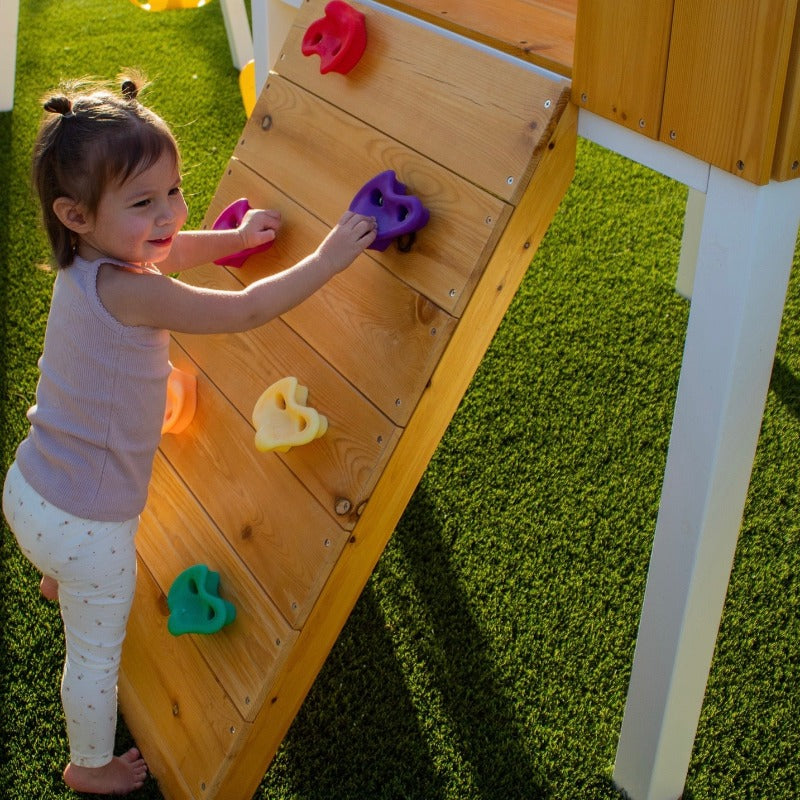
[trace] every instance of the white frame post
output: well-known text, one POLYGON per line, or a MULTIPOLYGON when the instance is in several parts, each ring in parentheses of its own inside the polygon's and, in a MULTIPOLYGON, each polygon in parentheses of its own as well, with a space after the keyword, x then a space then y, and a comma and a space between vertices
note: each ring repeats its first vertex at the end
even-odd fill
POLYGON ((256 97, 259 96, 267 80, 270 71, 273 67, 303 0, 253 0, 251 5, 255 64, 256 97))
POLYGON ((19 10, 19 0, 0 0, 0 112, 13 110, 15 82, 15 73, 17 49, 17 41, 19 10))
POLYGON ((732 566, 765 403, 800 220, 800 180, 757 186, 712 167, 700 236, 692 302, 660 506, 630 684, 614 770, 614 781, 636 800, 675 800, 682 795, 732 566))

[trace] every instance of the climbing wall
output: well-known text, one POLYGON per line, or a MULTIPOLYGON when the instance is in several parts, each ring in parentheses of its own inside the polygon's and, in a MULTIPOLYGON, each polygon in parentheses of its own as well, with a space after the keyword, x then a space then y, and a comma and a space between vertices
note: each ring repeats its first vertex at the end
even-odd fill
POLYGON ((577 114, 568 101, 568 83, 511 58, 375 4, 352 4, 365 15, 369 42, 362 58, 349 74, 320 74, 320 58, 302 56, 300 43, 309 25, 324 15, 324 3, 313 0, 303 4, 274 70, 246 125, 208 211, 207 225, 232 201, 246 196, 254 206, 280 208, 285 222, 274 247, 237 269, 206 265, 186 275, 192 283, 230 291, 292 265, 317 246, 364 183, 389 168, 430 211, 430 220, 405 253, 393 244, 384 252, 368 251, 308 301, 264 327, 241 335, 173 337, 172 364, 197 377, 197 411, 189 427, 178 435, 165 434, 156 461, 150 498, 137 539, 140 557, 138 590, 124 653, 120 690, 121 710, 166 798, 250 799, 359 596, 470 381, 572 178, 577 114), (253 446, 252 408, 266 386, 288 375, 309 388, 308 403, 329 419, 325 436, 284 453, 261 453, 253 446), (235 621, 214 635, 169 635, 166 595, 177 574, 199 562, 221 574, 220 594, 238 609, 235 621))

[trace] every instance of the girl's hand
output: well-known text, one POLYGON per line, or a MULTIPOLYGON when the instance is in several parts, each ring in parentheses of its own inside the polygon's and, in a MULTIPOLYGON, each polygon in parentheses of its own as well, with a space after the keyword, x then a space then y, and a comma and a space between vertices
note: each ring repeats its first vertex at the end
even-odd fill
POLYGON ((377 235, 377 223, 375 218, 347 211, 317 249, 317 254, 329 267, 332 274, 337 273, 349 266, 356 257, 374 241, 377 235))
POLYGON ((242 240, 242 250, 260 246, 274 240, 282 222, 280 212, 273 210, 249 209, 242 220, 237 230, 242 240))

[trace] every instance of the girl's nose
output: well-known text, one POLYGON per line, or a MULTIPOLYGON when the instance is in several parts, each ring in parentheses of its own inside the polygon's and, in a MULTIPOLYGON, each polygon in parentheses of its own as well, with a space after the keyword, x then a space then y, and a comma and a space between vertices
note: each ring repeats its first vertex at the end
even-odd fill
POLYGON ((156 217, 156 224, 163 225, 171 223, 175 217, 175 210, 170 202, 166 201, 159 204, 156 217))

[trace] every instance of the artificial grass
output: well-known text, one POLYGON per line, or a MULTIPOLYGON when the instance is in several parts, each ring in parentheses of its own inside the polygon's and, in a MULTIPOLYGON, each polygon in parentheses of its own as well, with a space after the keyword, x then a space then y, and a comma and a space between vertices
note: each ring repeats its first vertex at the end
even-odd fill
MULTIPOLYGON (((673 293, 685 193, 683 187, 586 142, 579 142, 577 175, 511 309, 380 562, 257 794, 263 800, 359 800, 407 798, 430 800, 597 799, 618 797, 609 780, 620 726, 661 485, 689 305, 673 293)), ((35 267, 48 257, 27 183, 31 145, 39 116, 37 99, 61 77, 112 76, 124 66, 140 66, 154 81, 148 101, 174 125, 183 149, 191 225, 198 225, 245 120, 217 3, 194 11, 147 14, 125 0, 22 1, 15 111, 0 115, 0 156, 4 176, 0 193, 0 302, 2 306, 2 465, 5 469, 26 429, 24 412, 31 403, 52 277, 35 267)), ((687 796, 699 800, 790 799, 800 784, 798 701, 798 464, 800 450, 800 282, 792 278, 739 547, 687 783, 687 796)), ((60 781, 67 750, 58 694, 63 647, 57 610, 37 597, 37 578, 3 525, 0 607, 0 797, 14 800, 76 797, 60 781)), ((136 797, 161 797, 152 779, 136 797)), ((120 746, 129 740, 121 724, 120 746)))

